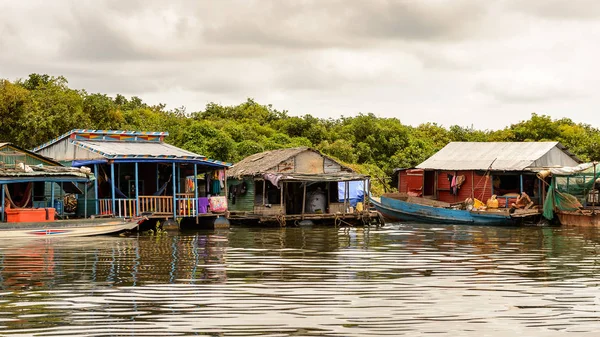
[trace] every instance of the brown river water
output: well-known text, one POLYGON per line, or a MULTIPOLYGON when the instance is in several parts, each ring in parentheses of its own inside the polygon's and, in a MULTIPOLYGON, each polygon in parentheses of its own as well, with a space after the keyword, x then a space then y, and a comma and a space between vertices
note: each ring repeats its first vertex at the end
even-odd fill
POLYGON ((222 231, 204 231, 155 235, 140 233, 135 235, 53 239, 0 243, 0 336, 432 336, 600 336, 600 231, 595 229, 548 227, 502 227, 401 224, 396 223, 380 228, 337 228, 321 227, 267 228, 234 228, 222 231))

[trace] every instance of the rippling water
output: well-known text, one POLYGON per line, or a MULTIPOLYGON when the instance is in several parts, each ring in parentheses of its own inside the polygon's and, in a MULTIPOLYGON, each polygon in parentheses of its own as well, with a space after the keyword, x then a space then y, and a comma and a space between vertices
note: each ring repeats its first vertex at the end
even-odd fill
POLYGON ((555 336, 560 335, 597 336, 600 331, 600 231, 593 229, 540 227, 515 227, 511 228, 407 224, 392 224, 382 228, 235 228, 225 231, 209 231, 153 236, 142 234, 126 237, 69 238, 35 241, 0 243, 0 335, 5 336, 172 336, 187 335, 230 336, 417 336, 443 335, 454 336, 555 336))

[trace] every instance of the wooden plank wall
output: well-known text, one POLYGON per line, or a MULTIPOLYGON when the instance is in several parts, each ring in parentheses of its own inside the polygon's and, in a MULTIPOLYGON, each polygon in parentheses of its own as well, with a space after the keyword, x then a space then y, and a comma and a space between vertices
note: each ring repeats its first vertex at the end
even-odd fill
MULTIPOLYGON (((245 179, 247 190, 245 194, 237 196, 235 204, 232 203, 232 199, 228 198, 228 209, 231 211, 246 211, 248 212, 253 211, 254 207, 255 185, 253 179, 245 179)), ((231 191, 232 186, 240 184, 243 180, 233 179, 228 179, 228 190, 231 191)))

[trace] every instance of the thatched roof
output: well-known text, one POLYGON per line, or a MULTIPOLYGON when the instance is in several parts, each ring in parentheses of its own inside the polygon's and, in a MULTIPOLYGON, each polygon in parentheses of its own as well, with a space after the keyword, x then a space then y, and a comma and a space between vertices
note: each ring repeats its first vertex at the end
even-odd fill
MULTIPOLYGON (((336 160, 322 154, 318 151, 307 147, 295 147, 297 148, 278 149, 254 154, 247 157, 235 164, 227 172, 228 177, 257 176, 271 172, 276 172, 279 164, 305 151, 312 151, 322 156, 339 164, 336 160)), ((343 170, 350 172, 354 172, 351 169, 340 164, 343 170)))

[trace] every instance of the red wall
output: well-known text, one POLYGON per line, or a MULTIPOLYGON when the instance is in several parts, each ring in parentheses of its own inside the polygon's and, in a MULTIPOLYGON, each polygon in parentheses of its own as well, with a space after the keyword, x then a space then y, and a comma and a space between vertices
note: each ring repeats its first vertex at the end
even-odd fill
MULTIPOLYGON (((492 185, 491 176, 486 177, 483 172, 465 171, 437 171, 437 184, 438 200, 451 203, 461 202, 468 198, 474 197, 485 203, 491 197, 492 185), (451 181, 448 180, 448 174, 453 175, 465 175, 465 180, 458 191, 457 195, 451 194, 450 187, 451 181)), ((415 192, 422 187, 423 181, 423 170, 414 169, 412 170, 403 170, 398 173, 398 191, 402 193, 406 193, 410 191, 415 192)), ((503 207, 503 200, 500 198, 500 206, 503 207)))
POLYGON ((408 170, 403 170, 398 173, 398 191, 401 193, 406 193, 410 192, 418 194, 422 192, 423 182, 423 170, 417 169, 412 169, 408 170))

